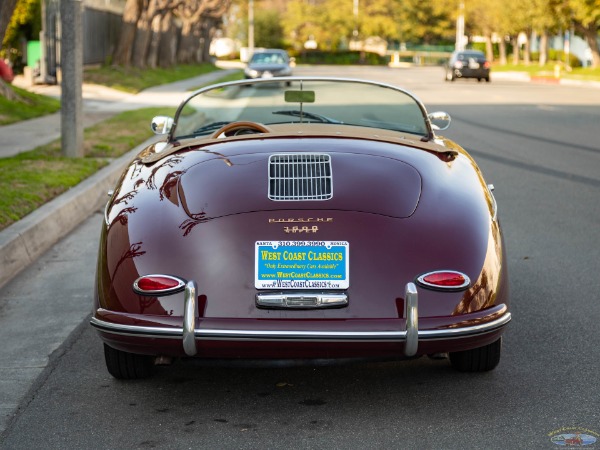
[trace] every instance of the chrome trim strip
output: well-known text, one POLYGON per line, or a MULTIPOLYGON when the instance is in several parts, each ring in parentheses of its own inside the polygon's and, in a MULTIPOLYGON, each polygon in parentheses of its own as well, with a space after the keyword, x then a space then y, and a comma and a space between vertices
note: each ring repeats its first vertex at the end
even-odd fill
POLYGON ((258 307, 266 308, 287 309, 312 309, 335 308, 343 307, 348 305, 348 299, 347 294, 333 293, 292 292, 294 293, 256 293, 256 303, 258 307))
POLYGON ((107 332, 112 334, 125 335, 130 335, 142 337, 161 338, 176 338, 180 339, 183 335, 183 328, 150 327, 148 326, 130 325, 118 324, 102 320, 95 317, 91 317, 90 324, 101 331, 107 332))
POLYGON ((493 184, 489 184, 487 185, 488 191, 492 200, 492 207, 493 209, 492 220, 495 221, 497 220, 498 211, 498 207, 497 202, 493 193, 495 189, 494 185, 493 184))
POLYGON ((195 281, 188 281, 185 287, 184 296, 184 314, 182 336, 184 352, 189 356, 194 356, 197 352, 195 340, 195 325, 197 289, 197 285, 195 281))
POLYGON ((414 283, 407 283, 405 290, 405 305, 406 331, 406 343, 404 352, 406 356, 413 356, 416 354, 418 347, 419 334, 418 325, 418 294, 417 289, 414 283))
MULTIPOLYGON (((275 331, 255 330, 194 329, 195 339, 218 340, 251 340, 262 341, 277 340, 284 341, 288 340, 331 341, 364 341, 401 342, 406 340, 407 331, 373 331, 355 332, 333 331, 293 331, 279 330, 275 331)), ((449 339, 481 335, 492 332, 508 324, 511 319, 511 313, 507 312, 499 318, 493 321, 478 325, 466 327, 436 330, 418 330, 418 341, 449 339)), ((138 326, 115 324, 92 317, 90 324, 102 331, 114 334, 156 338, 183 338, 183 328, 170 328, 138 326)))

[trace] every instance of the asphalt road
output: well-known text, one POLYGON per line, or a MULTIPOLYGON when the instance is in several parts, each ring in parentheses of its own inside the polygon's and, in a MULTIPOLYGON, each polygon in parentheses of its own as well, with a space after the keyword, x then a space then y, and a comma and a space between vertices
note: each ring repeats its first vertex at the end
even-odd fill
MULTIPOLYGON (((453 124, 446 134, 472 152, 482 169, 487 182, 494 184, 507 246, 511 286, 513 320, 506 332, 502 360, 495 372, 482 374, 463 374, 452 371, 447 361, 424 358, 415 361, 312 368, 224 368, 182 363, 160 369, 154 379, 135 382, 117 382, 105 371, 100 341, 85 320, 52 355, 0 438, 0 448, 276 448, 553 449, 552 435, 576 428, 600 439, 600 276, 600 145, 596 134, 600 121, 600 89, 527 84, 496 80, 489 84, 465 81, 444 84, 442 69, 344 69, 343 76, 369 77, 400 84, 414 91, 432 111, 442 109, 452 114, 453 124)), ((0 292, 0 325, 23 329, 24 349, 38 319, 52 320, 52 302, 67 298, 77 317, 85 318, 91 299, 96 245, 101 216, 97 214, 0 292), (21 303, 29 303, 31 323, 7 324, 2 321, 7 309, 22 307, 21 303)), ((337 68, 312 68, 310 74, 342 75, 337 68)))

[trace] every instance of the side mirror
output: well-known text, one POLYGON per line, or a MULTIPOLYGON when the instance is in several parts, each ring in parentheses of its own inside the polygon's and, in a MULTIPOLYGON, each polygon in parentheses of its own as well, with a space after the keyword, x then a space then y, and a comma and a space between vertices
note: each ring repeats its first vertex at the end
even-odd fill
POLYGON ((170 132, 174 122, 172 118, 165 116, 157 116, 152 119, 151 125, 151 129, 155 134, 160 135, 164 135, 170 132))
POLYGON ((438 131, 442 131, 448 129, 451 123, 451 118, 449 114, 445 112, 434 112, 427 115, 430 122, 433 130, 438 131))

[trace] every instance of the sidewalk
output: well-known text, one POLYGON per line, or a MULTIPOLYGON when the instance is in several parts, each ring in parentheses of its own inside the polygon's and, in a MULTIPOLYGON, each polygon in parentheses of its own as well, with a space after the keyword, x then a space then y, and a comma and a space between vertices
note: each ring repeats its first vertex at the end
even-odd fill
MULTIPOLYGON (((144 143, 70 190, 40 208, 20 221, 0 231, 0 288, 26 267, 33 262, 60 239, 66 235, 107 201, 106 192, 112 188, 118 176, 135 154, 143 148, 144 143)), ((187 90, 216 80, 228 74, 230 70, 222 70, 181 81, 148 89, 136 94, 128 94, 98 85, 83 85, 83 119, 85 128, 120 112, 150 106, 177 106, 188 93, 187 90)), ((20 153, 48 143, 60 137, 60 112, 51 115, 14 124, 0 127, 0 157, 6 157, 20 153)), ((36 86, 30 89, 48 96, 60 97, 60 86, 36 86)))

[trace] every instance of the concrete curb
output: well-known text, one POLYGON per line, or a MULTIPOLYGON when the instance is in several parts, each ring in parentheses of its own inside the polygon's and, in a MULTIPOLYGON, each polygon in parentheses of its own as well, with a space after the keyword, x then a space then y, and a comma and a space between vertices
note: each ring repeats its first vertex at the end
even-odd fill
POLYGON ((122 172, 135 155, 152 142, 156 141, 157 137, 152 137, 127 153, 68 191, 42 206, 21 220, 13 224, 0 232, 0 288, 7 283, 20 272, 36 260, 59 240, 69 233, 84 220, 104 205, 108 200, 107 191, 113 188, 122 172))
POLYGON ((600 89, 600 82, 594 81, 588 81, 559 78, 550 77, 530 76, 529 74, 522 72, 499 72, 493 71, 491 75, 492 80, 515 81, 519 82, 543 84, 553 84, 565 86, 582 86, 596 89, 600 89))

